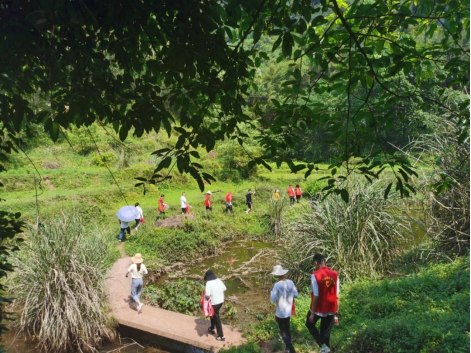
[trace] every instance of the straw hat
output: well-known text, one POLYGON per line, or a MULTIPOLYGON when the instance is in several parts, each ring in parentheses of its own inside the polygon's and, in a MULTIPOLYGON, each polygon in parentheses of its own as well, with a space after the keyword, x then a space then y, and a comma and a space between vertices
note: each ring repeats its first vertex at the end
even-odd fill
POLYGON ((142 263, 143 261, 143 259, 141 253, 136 253, 131 259, 133 263, 138 264, 142 263))
POLYGON ((213 193, 210 191, 208 191, 205 193, 211 195, 213 193))
POLYGON ((277 265, 273 267, 273 273, 272 271, 271 275, 278 276, 282 276, 286 274, 289 270, 285 269, 283 269, 281 265, 277 265))

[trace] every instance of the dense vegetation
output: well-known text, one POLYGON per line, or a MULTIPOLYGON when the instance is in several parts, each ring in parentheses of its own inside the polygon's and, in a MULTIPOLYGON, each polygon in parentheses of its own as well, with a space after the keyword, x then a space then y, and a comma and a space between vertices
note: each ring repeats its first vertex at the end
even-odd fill
MULTIPOLYGON (((301 288, 311 266, 305 258, 321 250, 348 280, 365 278, 362 282, 345 284, 346 301, 352 311, 357 306, 365 307, 365 312, 346 311, 334 345, 344 350, 389 351, 458 351, 469 348, 469 310, 469 292, 463 284, 469 262, 469 3, 457 0, 385 1, 300 0, 288 1, 205 0, 133 2, 114 0, 72 2, 41 0, 36 2, 9 1, 0 3, 0 168, 3 205, 8 212, 0 211, 0 279, 13 269, 8 259, 16 249, 26 220, 33 231, 24 235, 28 243, 17 256, 20 260, 32 251, 31 245, 55 227, 40 228, 72 204, 82 223, 101 223, 110 233, 119 226, 113 215, 118 206, 140 202, 150 224, 156 216, 156 200, 162 192, 172 206, 168 215, 178 214, 178 196, 185 190, 198 218, 179 229, 153 229, 147 225, 127 239, 126 252, 142 252, 153 268, 217 252, 223 242, 240 237, 267 237, 292 250, 283 254, 301 288), (422 223, 426 236, 427 262, 401 264, 420 273, 401 279, 383 279, 397 269, 394 261, 404 253, 402 223, 398 209, 407 205, 420 206, 426 214, 422 223), (273 189, 299 180, 314 202, 292 211, 285 202, 269 203, 273 189), (202 189, 216 190, 214 216, 202 211, 202 189), (247 188, 256 189, 255 210, 248 217, 241 213, 247 188), (223 192, 234 190, 235 216, 216 214, 224 208, 223 192), (431 281, 448 279, 449 287, 434 286, 430 297, 414 288, 429 289, 431 281), (356 295, 358 290, 384 297, 371 305, 356 295), (401 296, 407 291, 415 294, 411 301, 428 313, 414 312, 401 296), (451 318, 457 304, 465 307, 454 323, 451 318), (449 302, 437 296, 445 288, 453 295, 449 302), (451 259, 432 266, 436 273, 421 268, 444 258, 451 259), (457 274, 450 279, 438 266, 457 274), (390 340, 399 332, 407 338, 390 340)), ((98 344, 101 337, 90 337, 87 325, 63 327, 45 332, 28 318, 38 313, 27 302, 29 283, 16 272, 13 283, 20 288, 17 304, 23 308, 22 328, 38 335, 39 347, 56 350, 98 344)), ((38 246, 54 253, 84 252, 73 236, 54 243, 38 242, 38 246)), ((170 286, 156 290, 149 300, 182 311, 193 311, 191 300, 180 306, 162 300, 163 294, 176 290, 170 286)), ((254 340, 272 340, 276 348, 272 321, 266 320, 249 336, 254 340)), ((293 327, 300 350, 311 348, 299 315, 293 327)), ((96 312, 103 307, 93 306, 102 338, 107 336, 104 319, 96 312)), ((1 308, 10 301, 0 281, 1 308)), ((66 284, 78 287, 80 278, 71 278, 66 284)), ((103 269, 104 264, 91 259, 91 266, 103 269)), ((56 281, 36 283, 38 290, 56 281)), ((246 350, 259 351, 259 347, 252 342, 246 350)), ((184 282, 185 292, 195 289, 184 282)), ((47 256, 37 259, 49 265, 47 256)), ((106 241, 97 245, 105 252, 106 241)), ((62 230, 49 232, 57 238, 62 230)))

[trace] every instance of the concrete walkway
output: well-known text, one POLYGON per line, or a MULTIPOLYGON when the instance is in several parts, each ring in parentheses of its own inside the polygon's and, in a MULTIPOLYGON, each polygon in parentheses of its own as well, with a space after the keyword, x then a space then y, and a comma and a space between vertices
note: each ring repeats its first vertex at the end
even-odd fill
POLYGON ((218 352, 222 347, 237 346, 246 342, 242 335, 240 330, 223 324, 223 329, 226 340, 225 342, 217 341, 215 335, 210 334, 207 330, 209 326, 209 319, 205 320, 190 316, 161 309, 147 305, 145 304, 140 314, 135 310, 131 304, 130 296, 131 278, 126 278, 125 276, 127 269, 132 262, 130 257, 123 257, 116 262, 110 270, 107 278, 105 282, 105 286, 112 315, 118 320, 119 324, 143 331, 203 349, 212 352, 218 352))

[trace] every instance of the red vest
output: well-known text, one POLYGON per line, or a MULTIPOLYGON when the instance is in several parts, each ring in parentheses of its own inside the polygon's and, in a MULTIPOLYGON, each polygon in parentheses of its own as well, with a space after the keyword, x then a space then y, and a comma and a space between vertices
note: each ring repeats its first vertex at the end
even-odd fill
POLYGON ((158 203, 159 203, 158 210, 162 212, 165 211, 164 201, 163 198, 159 198, 158 203))
MULTIPOLYGON (((319 295, 317 302, 317 306, 314 310, 314 312, 325 313, 334 313, 338 311, 337 296, 337 289, 338 273, 334 271, 327 267, 320 267, 319 269, 313 272, 313 274, 315 277, 318 285, 319 295)), ((311 308, 312 306, 313 294, 311 291, 311 308)))
POLYGON ((295 193, 293 188, 292 187, 288 187, 287 192, 288 190, 288 195, 292 197, 293 196, 295 196, 295 193))
POLYGON ((226 196, 225 200, 227 201, 225 202, 232 202, 232 194, 230 193, 229 192, 226 196))
POLYGON ((295 192, 297 196, 301 196, 302 194, 301 188, 297 187, 295 190, 295 192))
POLYGON ((208 195, 206 195, 205 199, 204 206, 209 207, 211 207, 211 201, 209 193, 208 195))

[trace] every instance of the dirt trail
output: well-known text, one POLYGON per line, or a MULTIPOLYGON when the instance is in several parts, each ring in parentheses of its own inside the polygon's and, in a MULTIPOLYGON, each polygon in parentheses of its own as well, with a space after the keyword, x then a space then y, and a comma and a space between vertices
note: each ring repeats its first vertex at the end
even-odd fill
POLYGON ((221 342, 216 340, 214 335, 209 334, 207 330, 209 326, 209 320, 202 319, 149 306, 144 306, 140 314, 134 309, 130 298, 131 278, 125 278, 126 270, 131 263, 131 258, 125 256, 122 244, 120 244, 119 249, 123 257, 116 262, 110 270, 107 278, 105 282, 105 286, 112 315, 117 319, 120 324, 184 343, 213 352, 216 352, 223 347, 237 346, 246 342, 239 329, 224 325, 223 326, 226 342, 221 342))

